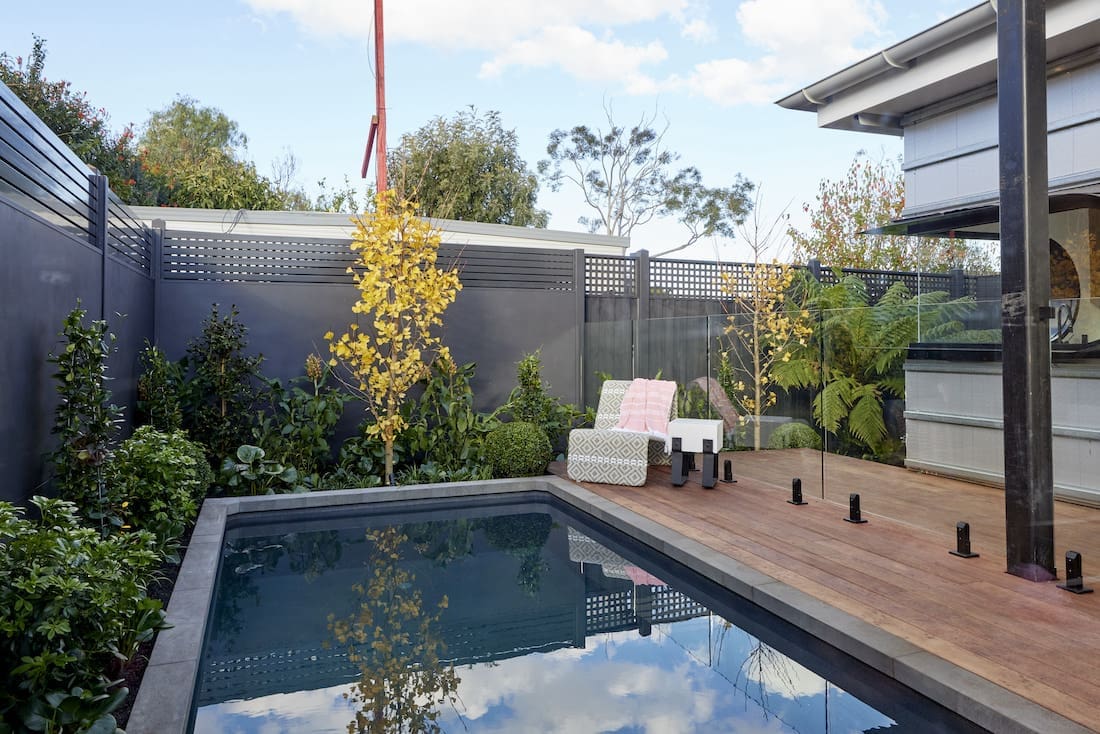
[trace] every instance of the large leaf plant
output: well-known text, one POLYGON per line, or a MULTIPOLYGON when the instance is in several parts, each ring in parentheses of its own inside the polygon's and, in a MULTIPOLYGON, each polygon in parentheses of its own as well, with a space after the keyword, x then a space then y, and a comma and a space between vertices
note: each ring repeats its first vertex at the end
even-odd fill
POLYGON ((827 286, 807 276, 798 286, 807 290, 809 308, 820 321, 805 345, 794 345, 790 359, 773 365, 773 378, 784 388, 814 390, 813 413, 816 422, 832 435, 838 452, 886 461, 901 451, 901 439, 890 435, 884 416, 884 401, 889 398, 905 398, 904 364, 909 344, 918 341, 941 341, 964 330, 961 319, 973 305, 973 298, 951 299, 945 291, 927 292, 913 296, 903 282, 894 282, 876 303, 872 304, 865 283, 853 274, 827 286))

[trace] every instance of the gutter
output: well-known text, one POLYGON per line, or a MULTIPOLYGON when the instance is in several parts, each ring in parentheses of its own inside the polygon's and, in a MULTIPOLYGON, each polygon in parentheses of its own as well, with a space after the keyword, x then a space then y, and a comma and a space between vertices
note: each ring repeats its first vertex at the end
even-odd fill
POLYGON ((987 0, 980 5, 965 11, 794 93, 775 101, 779 105, 788 109, 813 112, 828 102, 831 97, 852 87, 891 71, 910 69, 918 58, 996 24, 997 17, 996 0, 987 0))

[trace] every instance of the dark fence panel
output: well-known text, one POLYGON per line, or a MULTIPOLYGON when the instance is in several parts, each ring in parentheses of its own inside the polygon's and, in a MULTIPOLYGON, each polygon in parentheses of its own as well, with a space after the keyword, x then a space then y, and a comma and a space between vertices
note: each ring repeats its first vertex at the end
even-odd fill
POLYGON ((108 361, 112 402, 124 408, 123 436, 129 433, 135 408, 137 375, 141 374, 137 356, 146 339, 153 339, 153 282, 128 264, 109 256, 105 264, 102 252, 0 198, 0 227, 4 244, 4 264, 0 284, 4 349, 0 351, 0 402, 6 418, 0 422, 0 470, 5 476, 0 499, 22 502, 33 492, 42 492, 49 473, 44 457, 55 445, 50 433, 56 401, 56 390, 47 356, 63 348, 59 336, 64 318, 78 304, 87 311, 86 322, 104 317, 117 338, 116 349, 108 361))
POLYGON ((0 195, 66 232, 86 242, 93 243, 93 195, 87 166, 40 120, 25 105, 10 89, 0 83, 0 195))

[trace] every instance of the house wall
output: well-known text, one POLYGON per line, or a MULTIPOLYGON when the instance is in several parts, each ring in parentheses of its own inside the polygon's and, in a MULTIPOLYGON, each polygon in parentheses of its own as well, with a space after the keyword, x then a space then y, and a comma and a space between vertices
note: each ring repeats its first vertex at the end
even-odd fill
MULTIPOLYGON (((998 117, 996 96, 989 96, 964 106, 937 114, 918 112, 903 119, 906 205, 903 214, 907 216, 995 201, 998 196, 998 117)), ((1048 78, 1049 175, 1052 193, 1100 178, 1100 63, 1093 63, 1048 78)))
MULTIPOLYGON (((905 364, 906 392, 906 467, 966 479, 1003 484, 1004 451, 1001 365, 997 363, 970 363, 911 360, 905 364)), ((1100 365, 1051 365, 1054 492, 1056 497, 1100 506, 1100 365)))

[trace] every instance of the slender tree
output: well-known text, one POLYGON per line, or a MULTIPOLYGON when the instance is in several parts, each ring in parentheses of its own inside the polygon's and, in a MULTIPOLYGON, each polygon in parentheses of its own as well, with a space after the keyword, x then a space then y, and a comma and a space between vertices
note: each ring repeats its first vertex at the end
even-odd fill
POLYGON ((723 273, 723 283, 733 305, 724 332, 729 343, 721 356, 718 375, 719 382, 742 416, 753 417, 753 450, 761 449, 761 417, 776 403, 779 386, 774 375, 775 366, 790 360, 793 348, 806 344, 812 335, 813 320, 806 304, 806 289, 799 287, 797 269, 778 260, 786 217, 785 209, 769 226, 760 221, 760 195, 758 190, 751 220, 739 227, 739 233, 753 253, 753 261, 744 268, 739 279, 732 273, 723 273))
POLYGON ((358 217, 351 247, 358 261, 349 269, 360 295, 352 310, 369 322, 367 329, 354 322, 338 339, 331 331, 324 335, 330 346, 332 367, 342 364, 353 379, 347 384, 362 401, 375 422, 367 427, 367 434, 382 440, 385 447, 385 480, 393 483, 393 446, 395 437, 407 425, 401 409, 409 390, 428 373, 434 357, 449 359, 449 352, 433 329, 442 325, 442 314, 461 288, 457 272, 436 267, 440 234, 426 221, 416 215, 416 205, 389 190, 376 195, 375 211, 358 217))

